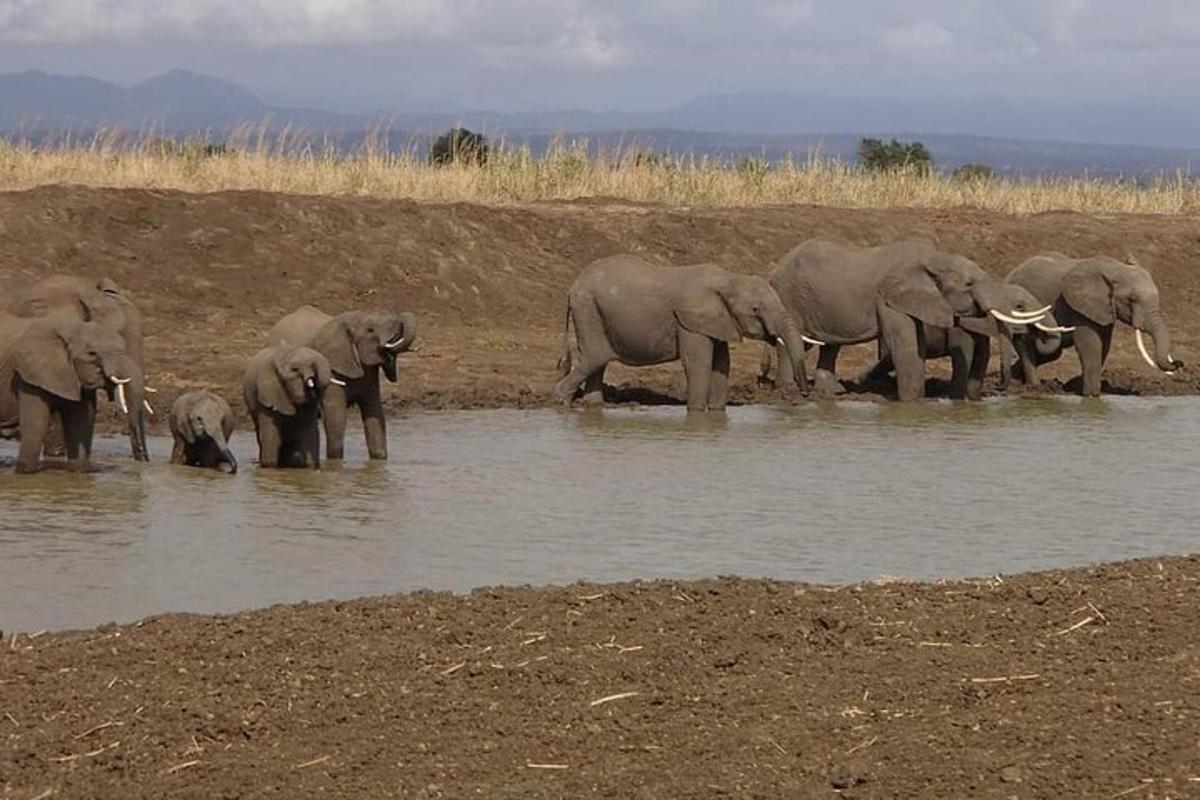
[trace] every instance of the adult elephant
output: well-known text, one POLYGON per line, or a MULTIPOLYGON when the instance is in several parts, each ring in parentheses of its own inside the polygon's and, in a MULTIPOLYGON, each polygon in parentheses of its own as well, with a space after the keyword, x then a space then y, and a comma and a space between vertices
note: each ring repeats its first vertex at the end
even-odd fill
MULTIPOLYGON (((126 352, 137 366, 140 374, 144 375, 144 335, 141 315, 131 297, 111 280, 59 275, 47 277, 30 284, 20 283, 9 287, 8 312, 21 317, 41 317, 56 313, 65 313, 84 321, 95 321, 117 333, 123 341, 126 352)), ((127 427, 133 458, 148 462, 149 456, 145 444, 146 418, 150 408, 144 397, 140 395, 129 408, 127 427)), ((60 434, 55 430, 48 438, 52 450, 60 434)))
MULTIPOLYGON (((98 389, 114 391, 123 404, 127 393, 140 398, 142 378, 139 368, 125 350, 122 338, 104 325, 59 314, 37 319, 20 318, 5 314, 0 317, 0 432, 21 438, 16 467, 18 473, 37 472, 52 416, 60 418, 69 467, 84 471, 89 464, 98 389)), ((135 445, 144 449, 146 443, 135 439, 135 445)))
POLYGON ((1075 347, 1081 367, 1083 396, 1099 396, 1101 389, 1102 368, 1109 352, 1114 325, 1118 320, 1133 328, 1139 352, 1147 363, 1169 375, 1184 365, 1172 357, 1170 337, 1161 307, 1158 287, 1149 272, 1142 267, 1104 256, 1077 259, 1057 252, 1048 252, 1030 258, 1015 268, 1007 277, 1008 282, 1024 287, 1042 302, 1053 305, 1054 314, 1064 324, 1075 329, 1063 335, 1058 351, 1037 356, 1037 364, 1056 360, 1066 348, 1075 347), (1152 340, 1153 354, 1146 347, 1143 334, 1148 334, 1152 340))
POLYGON ((247 411, 253 421, 260 452, 259 462, 262 467, 299 467, 320 468, 320 446, 317 420, 323 395, 331 384, 337 385, 338 379, 332 376, 328 360, 313 349, 282 344, 262 349, 248 360, 243 377, 243 395, 247 411))
MULTIPOLYGON (((1002 322, 1019 326, 1042 320, 1046 308, 1017 312, 1002 283, 986 274, 975 262, 922 241, 906 240, 872 248, 813 238, 795 247, 775 267, 768 278, 787 309, 799 320, 806 332, 822 342, 819 352, 817 386, 824 394, 832 390, 838 352, 842 346, 880 340, 881 352, 890 356, 896 370, 898 399, 905 401, 920 399, 924 393, 924 362, 928 332, 932 329, 959 329, 948 345, 965 365, 968 383, 981 387, 990 351, 987 333, 970 330, 962 324, 970 318, 985 323, 989 315, 1002 322)), ((780 381, 786 385, 791 379, 787 359, 780 359, 780 381)))
POLYGON ((599 260, 585 267, 569 289, 563 352, 559 367, 561 377, 552 391, 556 398, 569 402, 583 388, 585 402, 600 402, 604 370, 613 359, 633 367, 682 360, 687 380, 687 405, 690 410, 722 409, 726 403, 730 362, 729 345, 744 337, 780 343, 802 390, 807 388, 804 369, 804 339, 799 325, 787 312, 772 287, 761 277, 733 273, 713 264, 663 268, 634 255, 618 255, 599 260))
POLYGON ((390 382, 396 382, 396 357, 412 346, 416 335, 416 316, 409 312, 350 311, 331 316, 310 305, 305 305, 280 320, 271 331, 271 341, 312 348, 327 358, 333 372, 344 385, 332 384, 323 397, 322 415, 326 438, 326 457, 333 460, 343 459, 347 414, 349 406, 357 406, 362 419, 369 456, 373 459, 387 459, 386 423, 380 391, 379 374, 381 370, 390 382))
MULTIPOLYGON (((952 364, 951 398, 976 400, 981 398, 983 373, 977 371, 988 362, 985 355, 974 351, 976 347, 988 347, 991 339, 998 339, 1002 352, 1000 388, 1007 389, 1011 382, 1011 361, 1014 351, 1020 365, 1030 366, 1017 376, 1027 388, 1037 386, 1036 361, 1038 355, 1061 347, 1061 335, 1074 329, 1060 326, 1049 311, 1039 321, 1031 323, 1002 322, 993 316, 959 318, 957 326, 952 328, 924 327, 923 354, 925 360, 950 357, 952 364)), ((1009 296, 1012 314, 1018 317, 1037 315, 1043 306, 1032 294, 1019 285, 1006 283, 1003 288, 1009 296)), ((894 369, 891 358, 881 346, 880 360, 865 375, 865 380, 881 377, 894 369)))

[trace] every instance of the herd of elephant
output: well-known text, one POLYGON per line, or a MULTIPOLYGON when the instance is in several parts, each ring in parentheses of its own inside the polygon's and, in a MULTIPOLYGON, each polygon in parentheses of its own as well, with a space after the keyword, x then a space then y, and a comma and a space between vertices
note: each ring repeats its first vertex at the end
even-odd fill
MULTIPOLYGON (((142 318, 134 301, 113 281, 56 275, 33 283, 11 283, 0 297, 0 436, 20 439, 15 471, 26 474, 41 469, 43 453, 65 453, 69 469, 85 470, 89 464, 98 393, 105 392, 125 413, 134 459, 149 460, 145 434, 147 415, 154 413, 145 380, 142 318)), ((267 336, 268 345, 247 360, 242 382, 243 397, 259 444, 259 465, 266 467, 320 467, 319 419, 324 424, 327 458, 342 458, 348 409, 356 405, 361 415, 369 454, 374 459, 387 458, 386 424, 380 392, 380 371, 391 381, 396 380, 396 358, 413 346, 417 318, 408 312, 349 311, 332 317, 308 305, 280 319, 267 336)), ((171 462, 236 472, 238 463, 228 444, 235 420, 226 399, 207 389, 183 393, 170 409, 169 422, 174 441, 171 462)))
POLYGON ((857 246, 819 238, 807 240, 783 256, 766 279, 709 265, 662 268, 631 254, 605 258, 586 267, 569 289, 563 349, 554 396, 564 401, 600 402, 605 367, 612 361, 634 366, 683 361, 689 410, 721 409, 726 404, 730 364, 729 345, 744 337, 765 342, 761 375, 769 380, 774 350, 778 356, 777 386, 828 397, 844 389, 835 376, 836 359, 842 346, 876 341, 879 359, 861 381, 894 373, 898 400, 911 401, 925 396, 925 360, 951 357, 953 398, 980 399, 994 338, 1001 348, 1001 389, 1015 379, 1029 386, 1037 384, 1037 369, 1073 347, 1079 358, 1084 396, 1097 396, 1116 321, 1132 326, 1139 351, 1149 365, 1169 375, 1184 366, 1170 354, 1170 337, 1154 279, 1143 267, 1106 256, 1074 258, 1055 252, 1037 254, 1018 265, 1002 280, 992 277, 972 260, 922 241, 907 240, 876 246, 857 246), (816 373, 810 386, 805 367, 805 351, 811 346, 819 348, 816 373))
MULTIPOLYGON (((843 390, 834 373, 841 346, 877 341, 879 359, 864 378, 894 373, 899 400, 919 400, 925 391, 925 359, 952 358, 952 397, 979 399, 994 338, 1001 344, 1001 387, 1014 379, 1033 386, 1039 368, 1073 346, 1081 363, 1083 395, 1097 396, 1116 321, 1132 326, 1140 353, 1150 365, 1170 375, 1184 365, 1173 357, 1155 281, 1143 267, 1105 256, 1077 259, 1058 253, 1037 254, 1017 266, 1001 281, 969 259, 921 241, 902 241, 870 248, 811 238, 784 255, 766 279, 710 265, 662 267, 630 254, 608 257, 587 265, 569 289, 562 357, 553 395, 561 401, 601 402, 604 370, 613 360, 635 367, 681 360, 686 375, 688 410, 720 410, 727 402, 731 344, 744 337, 765 342, 762 373, 766 378, 777 360, 776 386, 827 396, 843 390), (819 348, 816 375, 810 385, 804 359, 809 346, 819 348)), ((0 298, 0 436, 20 438, 16 472, 37 472, 44 453, 65 453, 69 468, 88 468, 98 393, 103 391, 126 414, 133 457, 147 461, 146 418, 154 412, 146 393, 142 319, 133 299, 111 280, 59 276, 8 285, 0 298)), ((332 316, 305 305, 279 321, 266 336, 267 346, 247 360, 241 391, 256 434, 262 467, 320 467, 322 423, 327 459, 342 459, 348 409, 359 408, 370 458, 387 458, 386 428, 379 374, 396 381, 396 357, 413 346, 417 319, 411 312, 351 311, 332 316)), ((228 443, 235 422, 228 403, 213 391, 199 390, 180 395, 170 410, 174 463, 236 471, 237 463, 228 443)))

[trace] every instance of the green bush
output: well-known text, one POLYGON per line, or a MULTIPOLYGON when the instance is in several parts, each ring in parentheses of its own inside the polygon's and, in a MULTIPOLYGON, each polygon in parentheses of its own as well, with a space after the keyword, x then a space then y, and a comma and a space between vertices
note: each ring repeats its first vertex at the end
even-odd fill
POLYGON ((858 150, 858 161, 863 168, 873 171, 913 170, 922 175, 928 174, 933 165, 932 155, 922 142, 901 142, 894 138, 886 143, 879 139, 871 138, 863 138, 860 142, 858 150))
POLYGON ((429 159, 430 163, 436 165, 455 163, 473 163, 481 166, 488 161, 489 147, 488 142, 482 134, 473 132, 463 127, 455 127, 435 139, 430 148, 429 159))

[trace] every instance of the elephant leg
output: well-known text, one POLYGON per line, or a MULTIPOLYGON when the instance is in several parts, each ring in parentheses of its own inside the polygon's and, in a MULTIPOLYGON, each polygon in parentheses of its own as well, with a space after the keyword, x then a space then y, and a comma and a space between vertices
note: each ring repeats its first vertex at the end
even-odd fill
POLYGON ((768 343, 764 343, 762 349, 757 380, 758 385, 771 385, 772 381, 770 376, 773 368, 772 359, 773 353, 776 351, 777 345, 772 345, 768 343))
MULTIPOLYGON (((787 351, 785 347, 776 344, 773 348, 775 352, 776 358, 778 365, 778 379, 776 383, 776 388, 783 389, 797 385, 795 372, 787 351)), ((770 357, 769 351, 772 347, 768 345, 768 353, 766 357, 769 361, 770 357)))
POLYGON ((603 320, 592 301, 573 303, 570 312, 573 318, 578 352, 578 359, 572 363, 566 375, 557 382, 552 391, 553 398, 569 404, 579 392, 581 385, 598 370, 602 370, 615 356, 608 343, 603 320))
POLYGON ((917 323, 907 315, 880 302, 878 309, 881 335, 884 337, 885 345, 892 358, 896 372, 898 399, 903 402, 909 402, 921 399, 924 395, 924 383, 925 377, 922 336, 917 323))
POLYGON ((687 388, 687 404, 689 411, 706 410, 713 363, 713 342, 709 337, 680 328, 678 334, 679 349, 685 373, 687 388))
POLYGON ((869 384, 886 379, 889 374, 894 370, 894 365, 890 354, 881 336, 877 341, 877 360, 874 364, 861 374, 858 380, 859 384, 869 384))
MULTIPOLYGON (((1027 333, 1018 341, 1016 349, 1018 360, 1013 372, 1025 386, 1035 388, 1040 384, 1037 375, 1037 368, 1039 361, 1036 351, 1033 335, 1027 333)), ((1002 345, 1006 340, 1002 339, 1002 345)))
POLYGON ((259 412, 256 424, 256 432, 260 450, 259 462, 261 467, 274 468, 280 466, 280 459, 283 442, 281 431, 273 418, 265 412, 259 412))
POLYGON ((301 429, 299 445, 302 462, 305 467, 316 470, 320 470, 320 431, 316 417, 304 422, 301 429))
POLYGON ((603 403, 603 380, 607 364, 604 364, 588 374, 583 384, 583 391, 581 401, 586 406, 601 406, 603 403))
MULTIPOLYGON (((719 410, 725 408, 727 401, 730 364, 730 355, 729 344, 724 341, 714 341, 712 362, 707 400, 707 408, 714 410, 719 410)), ((786 362, 787 358, 783 357, 780 362, 786 362)))
POLYGON ((335 384, 327 387, 322 403, 322 419, 324 427, 326 440, 326 455, 331 460, 342 460, 344 453, 344 445, 348 408, 346 388, 335 384))
POLYGON ((840 349, 840 345, 831 345, 827 344, 819 347, 816 373, 814 377, 814 395, 821 399, 829 399, 841 393, 843 389, 836 377, 836 363, 840 349))
POLYGON ((40 467, 40 459, 51 416, 51 409, 42 397, 32 392, 20 391, 18 405, 20 442, 16 466, 16 473, 35 473, 40 467))
POLYGON ((989 337, 969 332, 966 336, 966 341, 971 342, 972 348, 971 356, 968 361, 969 369, 966 387, 966 399, 974 401, 982 400, 983 388, 990 362, 991 344, 989 337))
POLYGON ((186 452, 187 446, 185 440, 179 436, 175 436, 172 451, 170 458, 169 463, 174 464, 186 464, 186 452))
MULTIPOLYGON (((365 435, 369 458, 373 460, 386 460, 388 456, 388 446, 386 428, 386 419, 381 398, 377 386, 374 392, 369 392, 359 400, 359 409, 365 435)), ((327 445, 327 457, 332 459, 332 455, 327 445)))
POLYGON ((43 445, 43 451, 46 457, 63 457, 66 452, 61 415, 59 411, 52 411, 50 417, 43 445))
POLYGON ((62 427, 68 462, 72 469, 85 472, 89 464, 95 414, 95 396, 85 396, 82 400, 61 411, 62 427))
POLYGON ((968 387, 971 363, 973 358, 974 344, 966 333, 958 329, 953 329, 948 332, 948 343, 952 366, 952 375, 950 395, 952 399, 964 399, 968 397, 969 391, 968 387))
POLYGON ((1104 336, 1102 330, 1092 325, 1078 325, 1074 333, 1074 342, 1081 368, 1082 386, 1082 395, 1089 397, 1099 397, 1101 390, 1102 367, 1111 337, 1111 327, 1107 329, 1108 337, 1104 336))

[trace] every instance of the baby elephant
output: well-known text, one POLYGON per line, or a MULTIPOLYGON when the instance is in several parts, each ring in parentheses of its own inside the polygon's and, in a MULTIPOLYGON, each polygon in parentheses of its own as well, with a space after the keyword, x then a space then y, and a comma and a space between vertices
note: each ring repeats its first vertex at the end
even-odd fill
POLYGON ((253 421, 259 446, 259 462, 262 467, 306 467, 320 469, 319 412, 325 390, 331 383, 341 385, 340 381, 332 376, 330 364, 324 356, 311 348, 282 345, 262 349, 249 360, 243 378, 243 392, 247 410, 253 421))
POLYGON ((174 441, 171 463, 226 470, 231 474, 237 473, 237 461, 229 446, 229 439, 234 429, 233 415, 226 401, 211 391, 201 390, 186 393, 178 398, 171 409, 169 421, 174 441))

